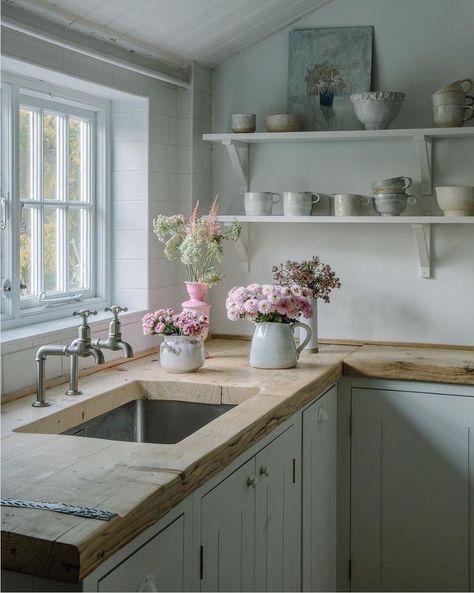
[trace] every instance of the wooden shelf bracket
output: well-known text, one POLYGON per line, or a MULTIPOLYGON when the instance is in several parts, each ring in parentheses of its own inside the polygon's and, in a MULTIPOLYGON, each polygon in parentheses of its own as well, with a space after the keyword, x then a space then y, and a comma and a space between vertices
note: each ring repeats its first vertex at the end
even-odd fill
POLYGON ((421 187, 422 195, 430 195, 433 193, 432 180, 432 139, 430 136, 422 135, 414 135, 414 139, 416 147, 420 172, 421 182, 421 187))
POLYGON ((420 276, 423 278, 431 278, 431 224, 411 224, 413 230, 418 252, 420 268, 420 276))
MULTIPOLYGON (((241 223, 241 233, 239 239, 233 243, 234 248, 236 251, 240 260, 240 271, 248 273, 250 270, 250 259, 248 250, 250 235, 250 225, 247 223, 241 223)), ((230 221, 224 222, 224 226, 227 227, 231 226, 232 222, 230 221)))
POLYGON ((248 179, 249 163, 248 153, 249 149, 248 144, 240 142, 236 142, 231 140, 223 140, 222 145, 226 147, 232 166, 239 179, 240 185, 240 194, 242 195, 248 191, 249 185, 248 179))

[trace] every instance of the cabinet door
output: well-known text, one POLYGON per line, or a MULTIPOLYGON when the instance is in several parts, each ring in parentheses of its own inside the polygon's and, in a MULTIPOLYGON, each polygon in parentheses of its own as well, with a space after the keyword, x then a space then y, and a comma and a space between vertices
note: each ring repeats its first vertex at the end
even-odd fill
POLYGON ((255 459, 252 458, 220 483, 201 499, 201 534, 202 558, 201 591, 254 591, 254 531, 255 497, 255 459))
POLYGON ((98 584, 98 592, 117 592, 124 591, 128 592, 145 591, 185 591, 185 568, 184 563, 185 533, 184 535, 185 520, 184 515, 181 515, 153 538, 101 579, 98 584))
POLYGON ((301 547, 301 507, 300 434, 299 425, 294 424, 257 454, 256 459, 256 471, 258 483, 256 489, 255 556, 255 591, 299 591, 301 567, 300 551, 301 547))
POLYGON ((474 434, 474 397, 373 389, 352 389, 353 432, 352 443, 352 504, 351 515, 352 589, 368 591, 459 591, 468 590, 473 551, 469 546, 471 515, 474 502, 469 478, 470 450, 474 434))
POLYGON ((336 506, 337 484, 337 391, 334 387, 303 412, 303 510, 302 534, 303 546, 303 591, 336 591, 336 506))

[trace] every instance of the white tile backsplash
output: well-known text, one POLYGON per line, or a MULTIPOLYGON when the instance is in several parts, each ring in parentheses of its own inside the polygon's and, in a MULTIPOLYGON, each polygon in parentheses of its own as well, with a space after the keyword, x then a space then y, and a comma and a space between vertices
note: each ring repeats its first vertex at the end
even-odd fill
POLYGON ((170 118, 164 115, 160 114, 150 113, 150 137, 157 143, 168 144, 169 140, 170 118))
POLYGON ((124 200, 114 204, 113 211, 113 218, 114 230, 124 230, 137 229, 148 230, 148 202, 143 200, 126 201, 124 200))
POLYGON ((148 139, 148 113, 144 112, 138 112, 134 113, 112 113, 112 120, 114 139, 115 142, 141 142, 146 143, 148 139))
POLYGON ((148 142, 113 142, 113 171, 142 171, 147 169, 148 165, 148 142))
POLYGON ((149 197, 150 201, 158 201, 169 200, 170 196, 169 186, 170 184, 169 179, 171 174, 165 173, 157 173, 152 171, 150 174, 150 186, 149 197))
POLYGON ((146 289, 148 285, 148 262, 145 260, 114 260, 113 263, 114 283, 117 289, 146 289))
POLYGON ((163 173, 178 173, 178 162, 177 147, 165 144, 161 144, 154 142, 150 142, 150 170, 154 172, 163 173))
POLYGON ((113 201, 126 200, 146 200, 148 196, 148 172, 144 170, 142 171, 115 171, 112 175, 112 197, 113 201))
POLYGON ((143 230, 116 230, 114 234, 113 241, 112 257, 117 260, 124 259, 129 259, 133 260, 138 259, 146 259, 148 255, 148 234, 143 230))

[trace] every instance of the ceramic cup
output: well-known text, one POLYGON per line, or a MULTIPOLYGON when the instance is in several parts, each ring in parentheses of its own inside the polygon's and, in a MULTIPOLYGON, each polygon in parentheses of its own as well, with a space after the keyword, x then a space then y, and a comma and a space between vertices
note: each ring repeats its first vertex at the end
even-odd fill
POLYGON ((231 119, 232 121, 232 131, 236 133, 251 133, 255 132, 256 128, 256 114, 233 114, 231 119))
POLYGON ((308 192, 283 192, 283 212, 285 216, 310 216, 313 204, 317 204, 320 200, 319 194, 308 192))
POLYGON ((413 181, 410 177, 406 176, 402 176, 396 177, 373 182, 372 185, 373 192, 382 193, 388 193, 390 194, 404 192, 404 190, 411 186, 413 181))
POLYGON ((281 195, 273 192, 247 192, 244 194, 245 214, 249 216, 268 216, 272 215, 273 205, 277 203, 281 200, 281 195))
POLYGON ((463 126, 464 122, 473 118, 474 114, 474 105, 466 105, 462 104, 433 104, 433 116, 434 122, 437 127, 459 127, 463 126))
POLYGON ((447 92, 437 93, 431 96, 433 106, 450 104, 469 105, 474 104, 474 99, 471 95, 467 95, 462 92, 446 91, 447 92))
POLYGON ((468 93, 473 89, 474 85, 474 81, 470 79, 461 79, 463 80, 458 80, 451 83, 445 86, 438 90, 435 94, 447 92, 457 92, 468 93))
POLYGON ((474 216, 474 187, 470 186, 446 186, 444 187, 436 187, 437 200, 440 207, 443 211, 445 216, 474 216))
POLYGON ((333 194, 332 196, 334 203, 334 216, 360 216, 362 206, 368 204, 370 200, 369 196, 347 193, 343 193, 339 194, 333 194))
POLYGON ((416 202, 416 198, 403 192, 404 193, 393 193, 377 194, 373 196, 372 200, 375 211, 382 216, 399 216, 405 209, 408 205, 413 206, 416 202))

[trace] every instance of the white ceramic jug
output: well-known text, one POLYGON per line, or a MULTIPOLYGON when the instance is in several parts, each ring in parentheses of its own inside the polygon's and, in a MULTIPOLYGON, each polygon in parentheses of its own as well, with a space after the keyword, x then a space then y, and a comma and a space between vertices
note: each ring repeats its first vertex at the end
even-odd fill
POLYGON ((282 369, 295 367, 300 354, 311 338, 311 329, 305 324, 298 322, 290 323, 262 322, 256 323, 250 351, 250 364, 252 367, 265 369, 282 369), (306 338, 297 349, 292 329, 297 327, 305 328, 307 332, 306 338))

